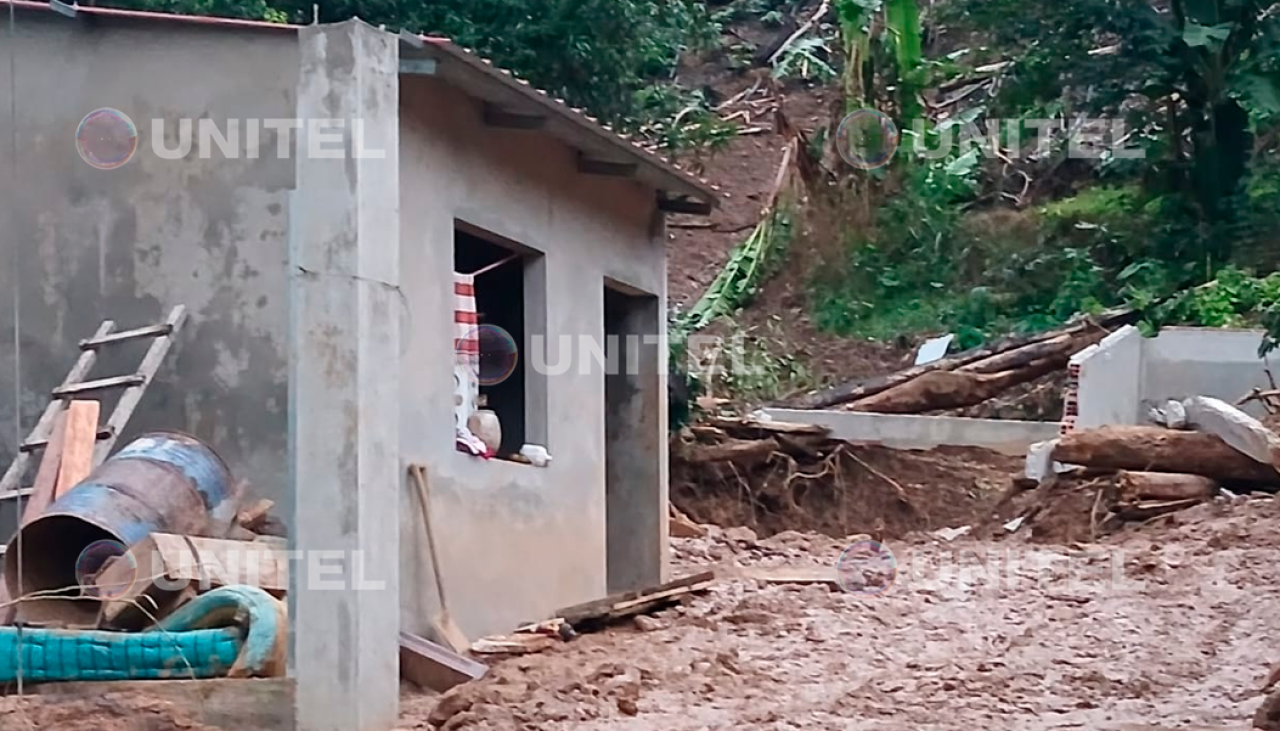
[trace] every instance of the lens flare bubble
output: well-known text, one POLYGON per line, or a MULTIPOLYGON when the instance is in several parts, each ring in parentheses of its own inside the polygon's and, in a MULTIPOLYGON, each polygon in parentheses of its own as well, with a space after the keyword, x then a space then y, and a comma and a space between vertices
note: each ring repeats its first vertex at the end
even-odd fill
POLYGON ((896 580, 898 572, 896 558, 890 549, 877 541, 865 540, 851 544, 842 554, 837 563, 837 580, 841 588, 847 592, 873 596, 879 596, 888 592, 896 580))
POLYGON ((76 144, 78 152, 84 161, 96 169, 111 170, 121 167, 129 161, 137 150, 138 138, 137 130, 131 119, 120 111, 110 108, 102 108, 91 112, 83 118, 76 132, 76 144))
POLYGON ((851 165, 862 170, 873 170, 887 165, 895 154, 899 144, 899 132, 893 120, 886 115, 874 109, 859 109, 847 115, 838 128, 836 138, 836 146, 842 158, 851 165))
POLYGON ((519 358, 518 345, 508 331, 495 325, 481 325, 472 330, 461 340, 455 353, 458 362, 464 364, 470 378, 481 386, 495 386, 505 381, 515 372, 519 358), (469 356, 467 348, 474 350, 478 342, 478 358, 473 355, 469 356))
POLYGON ((76 561, 75 570, 76 581, 86 595, 111 599, 125 596, 137 579, 138 568, 136 560, 126 546, 119 542, 111 540, 99 540, 85 548, 76 561), (104 585, 98 582, 98 577, 107 564, 113 560, 125 562, 127 569, 108 585, 104 585))

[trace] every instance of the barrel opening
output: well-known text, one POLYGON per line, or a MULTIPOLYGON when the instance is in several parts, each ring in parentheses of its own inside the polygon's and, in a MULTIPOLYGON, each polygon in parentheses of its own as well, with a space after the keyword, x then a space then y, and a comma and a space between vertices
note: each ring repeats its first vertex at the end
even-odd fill
POLYGON ((35 592, 56 592, 56 595, 77 596, 81 593, 77 565, 85 550, 99 541, 117 541, 117 537, 101 528, 74 516, 50 515, 34 521, 23 528, 19 534, 24 548, 20 551, 16 540, 5 555, 5 570, 10 586, 19 586, 23 595, 35 592), (17 566, 21 554, 21 573, 17 566))

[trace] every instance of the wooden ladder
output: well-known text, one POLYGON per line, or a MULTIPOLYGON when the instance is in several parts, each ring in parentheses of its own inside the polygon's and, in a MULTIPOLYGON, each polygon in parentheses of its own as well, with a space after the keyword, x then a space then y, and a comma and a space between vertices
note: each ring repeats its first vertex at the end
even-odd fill
POLYGON ((35 453, 48 445, 59 414, 66 409, 71 400, 85 395, 123 389, 115 408, 107 422, 98 429, 93 461, 94 466, 102 463, 110 453, 171 347, 173 340, 185 321, 185 307, 180 305, 173 309, 163 323, 126 331, 114 331, 115 323, 110 320, 104 321, 94 335, 79 344, 81 354, 61 385, 51 391, 52 399, 26 440, 19 448, 18 454, 0 481, 0 498, 17 491, 32 462, 35 453), (85 381, 97 359, 98 351, 104 347, 148 338, 153 340, 134 374, 85 381))

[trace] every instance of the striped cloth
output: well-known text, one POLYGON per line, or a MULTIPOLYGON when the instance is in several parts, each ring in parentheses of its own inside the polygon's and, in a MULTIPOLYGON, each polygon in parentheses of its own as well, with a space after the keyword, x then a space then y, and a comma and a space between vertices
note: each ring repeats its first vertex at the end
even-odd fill
POLYGON ((455 431, 460 436, 468 434, 467 423, 470 416, 476 409, 479 395, 477 379, 479 368, 480 345, 478 329, 479 321, 475 295, 474 278, 470 275, 454 272, 454 310, 455 332, 454 350, 455 358, 455 431))

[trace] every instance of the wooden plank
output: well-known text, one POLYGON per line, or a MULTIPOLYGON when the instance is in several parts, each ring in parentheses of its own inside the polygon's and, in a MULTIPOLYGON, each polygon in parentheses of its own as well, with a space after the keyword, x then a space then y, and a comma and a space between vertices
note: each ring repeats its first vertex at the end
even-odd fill
POLYGON ((68 406, 65 417, 65 426, 63 430, 63 451, 53 499, 56 500, 85 479, 95 466, 93 459, 97 439, 100 402, 91 400, 73 400, 68 406))
MULTIPOLYGON (((160 533, 153 533, 151 537, 159 554, 159 558, 167 576, 176 580, 206 581, 214 588, 221 586, 244 585, 256 586, 273 593, 287 592, 289 585, 289 564, 287 556, 273 545, 264 543, 200 537, 191 537, 160 533)), ((140 567, 144 557, 138 556, 140 567)))
POLYGON ((155 339, 145 355, 137 373, 144 379, 141 383, 124 391, 121 395, 113 412, 106 425, 111 434, 107 439, 99 442, 95 450, 95 463, 102 463, 110 453, 141 399, 147 387, 154 378, 173 343, 173 339, 181 329, 185 321, 186 311, 185 306, 179 305, 172 309, 165 323, 170 327, 170 333, 155 339))
MULTIPOLYGON (((65 409, 65 403, 54 399, 48 405, 25 442, 47 441, 54 432, 54 417, 65 409)), ((18 489, 30 463, 30 453, 21 449, 20 452, 0 480, 0 496, 18 489)), ((80 382, 87 377, 96 361, 97 356, 96 351, 83 351, 63 381, 63 385, 80 382)), ((107 336, 114 328, 115 322, 108 320, 103 322, 95 333, 94 338, 107 336)))
POLYGON ((53 432, 49 446, 44 452, 33 486, 33 492, 24 509, 20 525, 24 525, 40 515, 53 501, 63 454, 65 432, 66 412, 56 415, 53 432))
POLYGON ((425 689, 443 692, 464 683, 479 679, 486 674, 488 667, 419 636, 401 630, 399 638, 401 678, 425 689))
POLYGON ((36 686, 35 693, 55 699, 84 699, 96 701, 124 696, 136 696, 144 701, 169 703, 184 715, 203 726, 241 731, 275 731, 294 728, 294 681, 286 678, 260 679, 166 680, 55 683, 36 686))
POLYGON ((485 103, 483 111, 483 118, 486 125, 491 127, 525 130, 536 130, 544 127, 548 119, 543 115, 512 112, 501 108, 495 105, 485 103))
POLYGON ((97 348, 110 344, 151 337, 156 337, 170 334, 174 328, 168 322, 125 331, 121 331, 80 341, 79 346, 82 350, 97 348))
POLYGON ((146 380, 141 374, 131 374, 69 384, 60 386, 54 389, 51 394, 55 399, 71 397, 84 394, 122 388, 127 388, 143 384, 146 380))
POLYGON ((257 586, 280 598, 289 590, 289 564, 286 551, 276 543, 182 536, 160 533, 153 533, 130 549, 134 562, 116 561, 105 568, 94 582, 99 596, 110 598, 102 603, 99 623, 117 629, 142 629, 153 623, 153 617, 163 617, 177 607, 182 599, 182 589, 189 585, 202 592, 222 586, 241 585, 257 586), (140 601, 147 612, 137 606, 140 601))
POLYGON ((557 616, 573 626, 581 624, 622 617, 634 613, 641 613, 636 609, 655 603, 666 602, 678 596, 703 590, 714 583, 717 574, 713 571, 708 571, 679 579, 650 589, 628 592, 565 608, 557 612, 557 616))
POLYGON ((261 499, 249 507, 239 512, 235 522, 240 525, 250 530, 253 530, 260 526, 268 517, 275 504, 273 500, 261 499))

